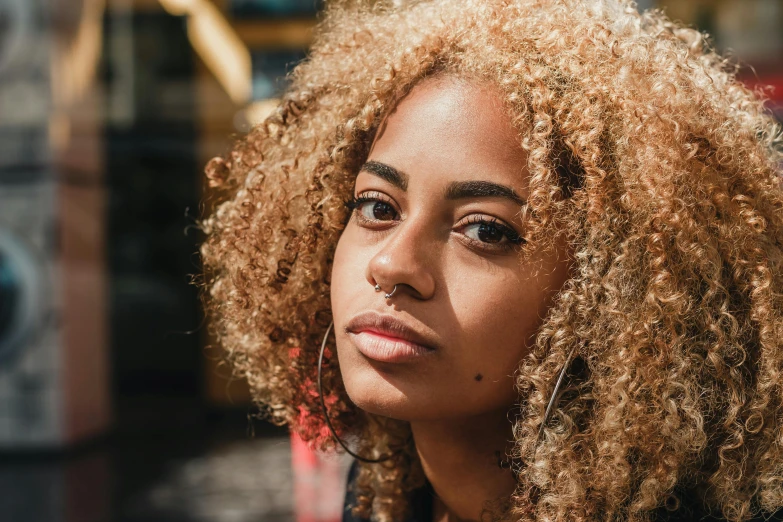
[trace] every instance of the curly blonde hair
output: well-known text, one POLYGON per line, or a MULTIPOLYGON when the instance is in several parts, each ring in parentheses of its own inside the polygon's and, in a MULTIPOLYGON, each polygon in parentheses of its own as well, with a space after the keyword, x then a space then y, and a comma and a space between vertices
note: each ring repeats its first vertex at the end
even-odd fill
MULTIPOLYGON (((329 2, 308 58, 291 73, 291 83, 276 111, 238 143, 227 157, 213 159, 205 170, 219 205, 204 221, 205 292, 216 333, 238 375, 248 380, 256 402, 273 422, 286 423, 321 449, 332 445, 319 408, 315 381, 318 350, 330 320, 330 270, 336 243, 347 222, 354 180, 384 115, 421 79, 441 73, 479 79, 496 85, 529 158, 528 245, 547 246, 551 229, 566 230, 575 252, 575 275, 563 286, 537 334, 535 347, 518 367, 519 414, 514 423, 514 469, 520 485, 499 516, 528 521, 650 520, 664 512, 687 508, 739 522, 783 506, 783 199, 780 128, 764 108, 763 97, 737 82, 735 67, 715 53, 702 33, 672 22, 657 10, 639 14, 632 3, 617 0, 443 0, 367 2, 339 0, 329 2), (571 352, 567 383, 549 419, 543 418, 556 378, 571 352)), ((408 423, 361 412, 347 397, 331 344, 323 374, 330 417, 340 434, 354 438, 364 455, 396 454, 384 464, 363 464, 357 482, 357 514, 380 521, 401 520, 407 514, 406 495, 424 481, 408 423)))

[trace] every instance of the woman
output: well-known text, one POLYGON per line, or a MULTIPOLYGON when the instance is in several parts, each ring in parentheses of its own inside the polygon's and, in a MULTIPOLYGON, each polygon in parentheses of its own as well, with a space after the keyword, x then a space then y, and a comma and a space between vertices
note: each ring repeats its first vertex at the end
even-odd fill
POLYGON ((204 224, 208 296, 218 336, 238 374, 246 378, 268 419, 287 424, 317 447, 349 446, 360 459, 350 481, 350 518, 381 520, 697 520, 704 514, 737 522, 768 515, 783 506, 783 273, 783 191, 780 174, 780 131, 757 95, 744 88, 699 33, 615 0, 435 0, 414 2, 331 2, 308 60, 297 67, 279 109, 238 144, 228 158, 211 161, 206 171, 221 203, 204 224))

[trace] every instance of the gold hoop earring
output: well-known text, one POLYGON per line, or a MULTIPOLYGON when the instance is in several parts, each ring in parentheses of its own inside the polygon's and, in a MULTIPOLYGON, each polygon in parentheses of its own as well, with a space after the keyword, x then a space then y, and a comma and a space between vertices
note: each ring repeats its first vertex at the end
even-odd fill
POLYGON ((569 353, 560 372, 552 394, 549 399, 542 423, 540 427, 536 443, 536 452, 540 443, 543 433, 552 411, 557 401, 557 397, 565 375, 575 351, 575 347, 573 347, 569 353))
POLYGON ((324 418, 328 428, 334 438, 346 452, 358 460, 368 463, 379 463, 391 459, 396 453, 391 454, 375 459, 370 459, 359 455, 355 453, 340 439, 331 423, 326 407, 324 399, 324 395, 322 389, 322 364, 325 347, 328 336, 333 326, 333 320, 327 329, 322 342, 318 359, 317 376, 317 382, 319 399, 324 418))

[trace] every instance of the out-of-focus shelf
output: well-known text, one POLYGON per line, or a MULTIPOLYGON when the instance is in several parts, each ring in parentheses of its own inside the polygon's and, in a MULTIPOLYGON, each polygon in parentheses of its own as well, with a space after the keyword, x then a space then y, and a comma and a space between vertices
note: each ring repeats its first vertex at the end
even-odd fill
MULTIPOLYGON (((227 14, 231 25, 241 39, 249 48, 282 47, 307 47, 311 44, 313 29, 317 23, 316 18, 279 18, 257 19, 233 19, 227 14)), ((130 5, 136 12, 164 12, 159 0, 130 0, 130 5)), ((209 0, 225 13, 226 0, 209 0)))
POLYGON ((316 19, 293 19, 289 20, 261 20, 257 21, 245 20, 233 20, 232 25, 243 42, 251 49, 270 47, 307 47, 312 43, 313 29, 316 24, 316 19))
POLYGON ((163 9, 159 1, 157 0, 131 0, 132 7, 135 11, 150 12, 155 12, 162 11, 163 9))

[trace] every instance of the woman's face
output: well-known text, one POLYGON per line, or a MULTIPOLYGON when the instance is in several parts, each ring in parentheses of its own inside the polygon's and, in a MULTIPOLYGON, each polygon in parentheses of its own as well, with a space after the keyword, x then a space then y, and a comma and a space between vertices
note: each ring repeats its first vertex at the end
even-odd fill
POLYGON ((564 242, 545 255, 537 254, 523 264, 518 254, 524 246, 525 226, 519 213, 529 192, 527 158, 497 93, 489 87, 449 77, 437 77, 420 82, 392 111, 381 126, 367 160, 356 179, 354 213, 337 246, 332 274, 331 297, 339 363, 348 395, 357 406, 372 413, 408 421, 450 419, 509 409, 516 397, 512 375, 526 353, 552 299, 568 276, 569 252, 564 242), (391 298, 384 297, 398 285, 391 298))

